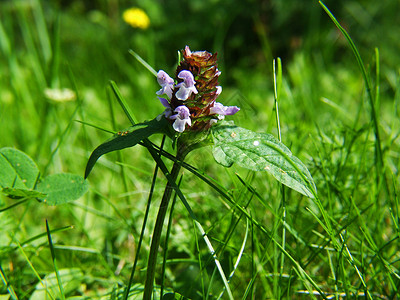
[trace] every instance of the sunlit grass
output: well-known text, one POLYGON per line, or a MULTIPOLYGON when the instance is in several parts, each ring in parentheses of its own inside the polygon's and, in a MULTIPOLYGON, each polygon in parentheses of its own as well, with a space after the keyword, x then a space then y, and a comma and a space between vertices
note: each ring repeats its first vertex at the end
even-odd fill
MULTIPOLYGON (((282 58, 283 75, 278 103, 281 139, 309 168, 315 181, 321 206, 295 192, 280 186, 267 174, 252 173, 235 166, 227 170, 215 164, 209 149, 200 149, 190 154, 186 162, 215 182, 220 191, 212 188, 188 170, 184 170, 181 189, 210 240, 227 276, 235 271, 229 282, 235 299, 294 298, 323 298, 317 292, 340 297, 366 296, 375 299, 396 299, 400 280, 399 263, 399 139, 400 125, 398 68, 388 64, 390 50, 377 41, 354 41, 362 53, 376 111, 376 120, 372 120, 370 102, 358 63, 343 39, 335 35, 329 44, 320 43, 319 49, 298 48, 292 56, 282 58), (383 165, 378 166, 375 129, 380 133, 383 165), (335 47, 340 47, 342 55, 337 57, 335 47), (379 87, 379 102, 374 93, 379 87), (379 57, 374 51, 375 46, 379 47, 379 57), (378 69, 377 58, 384 64, 378 69)), ((118 103, 108 81, 113 80, 138 121, 151 120, 163 110, 156 97, 157 84, 153 75, 127 52, 131 46, 127 41, 116 47, 111 36, 116 30, 112 23, 89 20, 72 9, 57 11, 36 0, 24 5, 0 4, 0 61, 3 69, 0 73, 0 147, 15 147, 27 153, 36 160, 43 175, 66 171, 82 175, 90 152, 99 144, 110 137, 110 133, 79 123, 76 119, 114 132, 131 125, 118 103), (64 102, 50 101, 46 95, 47 88, 68 89, 77 95, 74 101, 64 102)), ((136 254, 138 260, 131 290, 132 299, 142 292, 153 223, 166 180, 162 173, 158 174, 141 249, 137 251, 155 164, 145 147, 136 147, 102 157, 90 179, 91 191, 78 201, 50 208, 32 199, 14 209, 0 210, 0 294, 17 299, 29 299, 55 270, 51 254, 55 255, 61 282, 73 273, 77 277, 60 294, 93 298, 116 299, 124 294, 136 254), (50 226, 51 244, 47 235, 45 219, 50 226)), ((166 258, 158 263, 165 263, 164 292, 174 291, 195 299, 216 299, 223 290, 223 284, 207 247, 182 203, 177 199, 172 216, 166 258)), ((258 56, 258 65, 235 69, 235 62, 224 61, 221 78, 226 83, 221 96, 226 104, 240 106, 242 110, 235 118, 236 123, 256 131, 273 133, 278 138, 273 83, 272 62, 258 56)), ((145 41, 140 48, 134 50, 156 69, 173 67, 150 32, 140 32, 133 38, 145 41)), ((1 196, 0 209, 12 205, 16 200, 1 196)), ((335 30, 335 26, 321 8, 320 17, 335 30)), ((120 39, 133 33, 121 25, 120 39)), ((166 142, 165 150, 172 153, 172 146, 166 142)), ((164 158, 166 166, 171 167, 172 162, 164 158)), ((156 137, 153 141, 159 145, 162 138, 156 137)), ((157 278, 156 285, 160 289, 161 278, 157 278)), ((309 33, 319 34, 314 27, 309 33)))

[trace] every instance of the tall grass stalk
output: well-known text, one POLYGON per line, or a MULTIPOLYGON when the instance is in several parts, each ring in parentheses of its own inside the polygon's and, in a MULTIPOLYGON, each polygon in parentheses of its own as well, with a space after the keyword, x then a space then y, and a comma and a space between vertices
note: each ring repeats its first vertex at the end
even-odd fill
POLYGON ((52 259, 53 264, 55 272, 58 285, 60 293, 60 296, 62 300, 65 300, 65 296, 63 284, 61 280, 61 279, 57 263, 54 247, 52 240, 50 229, 48 223, 47 219, 46 222, 46 228, 49 245, 52 259))
MULTIPOLYGON (((379 99, 374 99, 372 87, 370 78, 367 73, 364 63, 358 50, 352 39, 345 29, 342 27, 335 17, 325 5, 321 0, 319 3, 334 23, 344 36, 348 42, 350 46, 357 61, 359 67, 366 87, 366 91, 371 111, 370 110, 375 137, 375 155, 377 170, 377 176, 376 178, 377 182, 383 180, 384 186, 388 193, 387 181, 380 178, 385 178, 384 164, 383 153, 381 144, 381 140, 379 130, 379 125, 377 112, 376 107, 377 102, 375 102, 379 99)), ((379 60, 376 62, 377 66, 376 71, 377 76, 379 76, 379 60)), ((379 86, 379 77, 377 77, 377 86, 379 86)), ((379 93, 379 88, 376 88, 376 93, 379 93)), ((376 52, 377 58, 378 56, 378 52, 376 52)))

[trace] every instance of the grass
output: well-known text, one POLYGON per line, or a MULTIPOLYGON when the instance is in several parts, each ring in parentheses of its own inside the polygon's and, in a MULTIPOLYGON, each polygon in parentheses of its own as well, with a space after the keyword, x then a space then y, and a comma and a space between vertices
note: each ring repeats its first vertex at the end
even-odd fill
MULTIPOLYGON (((195 18, 206 19, 204 32, 184 34, 177 11, 176 23, 169 24, 155 0, 143 5, 154 25, 147 30, 132 29, 120 19, 125 2, 95 1, 92 8, 81 7, 77 1, 66 7, 39 1, 5 1, 0 4, 0 109, 1 147, 16 147, 34 158, 44 176, 62 171, 82 174, 91 151, 114 132, 131 125, 117 99, 124 98, 136 122, 155 118, 162 109, 155 97, 157 86, 154 76, 129 53, 130 48, 157 70, 164 69, 170 73, 176 61, 176 51, 188 44, 194 49, 219 51, 224 103, 240 106, 242 111, 232 118, 241 126, 255 131, 272 133, 283 141, 308 167, 317 186, 318 198, 314 201, 281 186, 269 174, 249 172, 236 166, 226 169, 214 163, 210 149, 202 148, 189 154, 182 172, 181 191, 209 241, 224 272, 234 299, 340 299, 344 298, 397 299, 399 292, 399 177, 400 87, 396 39, 389 39, 396 27, 394 3, 379 7, 371 2, 362 7, 354 1, 328 6, 355 43, 351 46, 320 5, 313 2, 307 12, 288 2, 289 10, 276 3, 272 11, 255 10, 254 3, 239 13, 228 7, 215 7, 212 1, 187 4, 184 8, 195 18), (54 101, 45 95, 45 88, 67 88, 75 93, 75 101, 54 101), (257 32, 236 28, 234 20, 256 24, 257 32), (220 39, 210 43, 208 37, 213 27, 221 29, 215 33, 220 39), (291 14, 298 15, 293 21, 301 32, 293 33, 289 22, 291 14), (274 12, 273 23, 266 23, 262 13, 274 12), (231 21, 228 13, 217 13, 229 9, 239 18, 231 21), (301 24, 307 14, 315 16, 309 24, 301 24), (274 73, 271 53, 283 59, 276 60, 274 73), (207 17, 207 4, 216 10, 207 17), (260 30, 268 24, 271 31, 260 30), (285 44, 292 38, 293 46, 285 44), (83 124, 95 124, 97 129, 83 124)), ((14 206, 19 201, 2 195, 0 202, 0 299, 57 299, 122 299, 130 281, 129 299, 141 299, 153 227, 166 179, 144 147, 136 146, 101 158, 90 176, 90 192, 75 202, 52 207, 31 199, 14 206), (130 282, 134 261, 136 269, 130 282)), ((173 209, 168 210, 157 267, 156 292, 176 292, 193 299, 229 299, 228 294, 207 244, 188 210, 178 196, 173 209)), ((174 154, 170 141, 165 141, 164 150, 174 154)), ((171 1, 168 11, 178 10, 176 1, 171 1)), ((162 156, 167 169, 174 162, 162 156)), ((150 140, 160 146, 161 136, 150 140)))

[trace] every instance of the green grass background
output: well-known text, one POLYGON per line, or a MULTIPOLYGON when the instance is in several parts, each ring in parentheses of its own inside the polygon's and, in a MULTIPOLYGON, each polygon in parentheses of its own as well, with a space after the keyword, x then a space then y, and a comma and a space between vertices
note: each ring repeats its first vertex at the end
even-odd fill
MULTIPOLYGON (((191 1, 128 1, 108 0, 86 1, 0 1, 0 147, 14 147, 28 153, 37 163, 43 176, 60 172, 82 174, 91 151, 111 134, 82 124, 78 120, 111 130, 120 130, 131 125, 109 89, 109 80, 115 80, 138 122, 152 119, 164 110, 154 94, 159 89, 155 77, 127 52, 132 49, 157 70, 162 69, 173 75, 178 50, 189 44, 191 49, 218 52, 223 92, 219 101, 242 108, 232 119, 241 126, 256 131, 278 134, 274 106, 272 60, 277 57, 282 58, 283 78, 278 104, 282 140, 308 167, 314 178, 322 207, 298 193, 283 188, 268 174, 251 172, 235 167, 225 169, 214 162, 209 148, 199 149, 189 155, 186 161, 223 185, 236 204, 247 210, 251 218, 247 218, 231 203, 226 202, 218 193, 191 173, 184 171, 181 188, 210 239, 227 275, 236 270, 230 284, 235 299, 300 299, 332 297, 397 299, 400 281, 399 262, 399 112, 399 1, 325 1, 327 6, 352 37, 359 50, 371 83, 383 156, 381 165, 375 155, 377 144, 365 82, 347 41, 316 1, 275 0, 231 1, 213 0, 191 1), (132 6, 141 7, 148 15, 152 25, 147 29, 132 28, 122 20, 122 12, 132 6), (68 88, 78 93, 75 102, 56 102, 45 98, 45 88, 68 88), (294 259, 295 263, 282 251, 282 247, 294 259), (256 223, 262 225, 268 233, 261 231, 256 223), (303 269, 314 283, 304 277, 303 269), (244 253, 239 254, 245 240, 244 253), (326 294, 317 295, 318 289, 326 294)), ((128 283, 136 251, 155 164, 144 147, 136 147, 102 157, 90 177, 90 192, 75 202, 53 207, 33 200, 6 210, 15 200, 0 196, 0 260, 1 272, 0 299, 42 299, 40 278, 49 278, 54 271, 45 224, 46 218, 51 229, 62 229, 51 234, 64 289, 61 297, 77 299, 119 299, 128 283)), ((171 232, 168 242, 164 291, 175 291, 192 299, 217 299, 223 286, 207 248, 184 207, 178 199, 173 212, 171 232)), ((159 173, 131 296, 141 298, 152 228, 166 179, 159 173)), ((166 150, 172 152, 171 144, 166 142, 166 150)), ((160 136, 151 139, 159 144, 160 136)))

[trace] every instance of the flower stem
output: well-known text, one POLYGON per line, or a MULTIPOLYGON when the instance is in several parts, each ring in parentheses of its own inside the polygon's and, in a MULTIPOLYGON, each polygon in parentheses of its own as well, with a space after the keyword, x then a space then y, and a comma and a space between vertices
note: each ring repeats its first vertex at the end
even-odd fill
MULTIPOLYGON (((165 188, 164 193, 162 198, 157 216, 152 238, 147 268, 146 281, 145 283, 143 299, 146 300, 150 300, 152 295, 156 268, 157 256, 161 238, 162 231, 166 214, 168 209, 168 205, 172 195, 174 189, 173 185, 169 180, 165 188)), ((177 161, 174 162, 170 175, 170 179, 174 182, 176 182, 181 166, 178 161, 182 161, 186 154, 179 150, 177 156, 177 161)))

